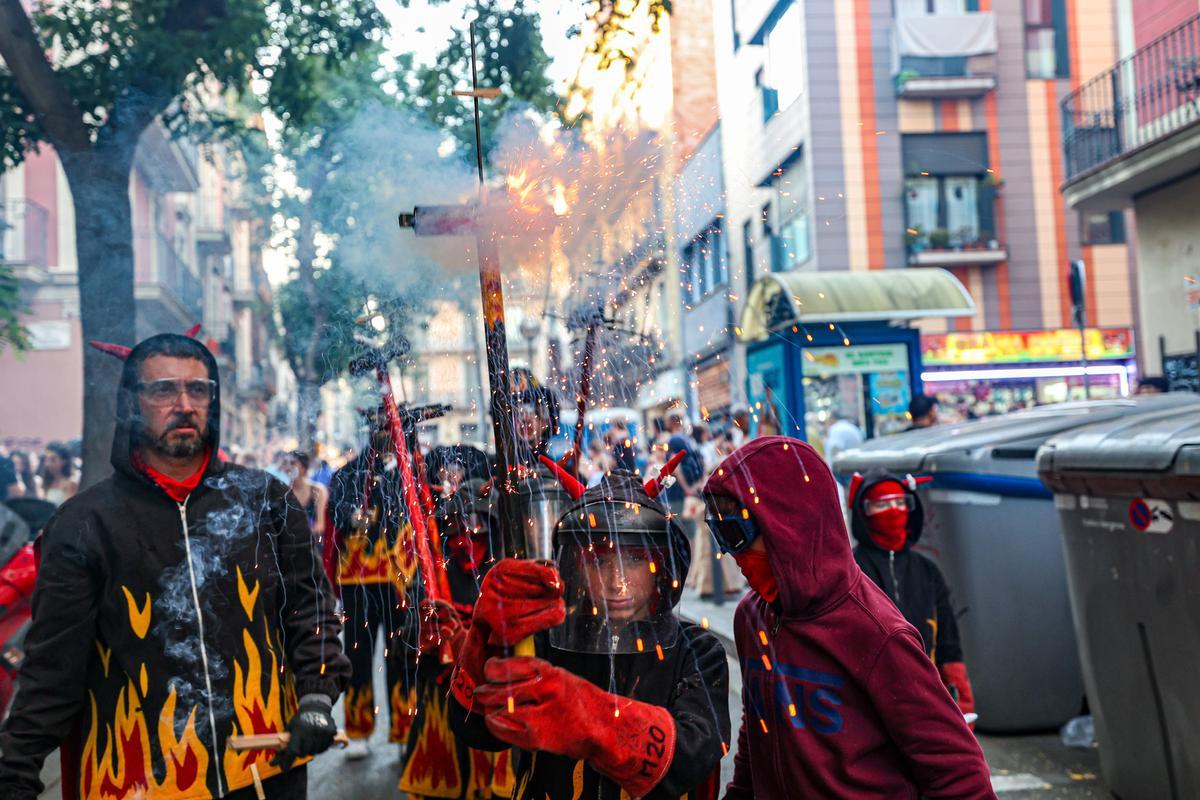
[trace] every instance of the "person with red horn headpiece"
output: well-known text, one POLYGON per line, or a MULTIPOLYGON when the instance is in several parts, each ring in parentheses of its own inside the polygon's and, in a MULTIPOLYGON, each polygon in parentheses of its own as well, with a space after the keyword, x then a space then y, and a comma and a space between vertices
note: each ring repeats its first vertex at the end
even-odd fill
POLYGON ((883 590, 921 635, 925 650, 966 717, 973 722, 975 706, 949 590, 942 572, 932 560, 913 550, 920 538, 924 523, 923 507, 916 490, 919 480, 910 475, 902 477, 883 471, 873 471, 864 475, 856 473, 849 486, 848 495, 852 532, 858 544, 853 551, 855 559, 864 574, 883 590))
POLYGON ((65 501, 45 527, 19 689, 0 738, 0 800, 34 800, 43 789, 39 773, 46 756, 61 746, 64 796, 304 799, 307 793, 306 760, 332 746, 338 731, 331 710, 347 682, 350 668, 339 640, 341 624, 307 517, 286 486, 266 474, 217 459, 221 415, 218 366, 210 350, 190 336, 161 333, 131 348, 102 347, 123 361, 111 458, 115 474, 65 501), (235 755, 231 736, 285 732, 290 740, 278 753, 258 749, 235 755))
POLYGON ((553 541, 557 564, 512 558, 501 561, 485 576, 451 684, 453 728, 471 747, 493 751, 516 748, 516 800, 580 797, 716 798, 720 762, 729 745, 728 668, 723 648, 713 634, 674 615, 690 561, 690 541, 658 497, 684 454, 677 455, 657 477, 645 481, 631 473, 616 470, 588 489, 555 463, 543 458, 573 500, 554 526, 553 541), (509 657, 509 650, 533 635, 537 657, 509 657))

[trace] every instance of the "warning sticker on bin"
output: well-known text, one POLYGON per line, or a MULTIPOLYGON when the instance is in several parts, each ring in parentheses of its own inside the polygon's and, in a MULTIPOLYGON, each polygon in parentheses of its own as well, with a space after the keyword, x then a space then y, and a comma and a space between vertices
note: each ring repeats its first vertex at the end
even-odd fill
POLYGON ((1130 502, 1128 511, 1130 522, 1134 528, 1140 532, 1166 534, 1172 529, 1174 521, 1174 514, 1169 503, 1162 500, 1138 498, 1130 502))

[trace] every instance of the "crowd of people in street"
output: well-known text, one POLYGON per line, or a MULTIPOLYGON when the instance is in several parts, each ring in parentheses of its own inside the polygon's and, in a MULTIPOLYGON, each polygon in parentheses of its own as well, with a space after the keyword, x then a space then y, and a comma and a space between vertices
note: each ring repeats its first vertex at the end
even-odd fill
MULTIPOLYGON (((556 396, 526 373, 515 382, 516 490, 502 502, 490 455, 470 446, 424 448, 389 396, 362 416, 367 433, 358 453, 335 471, 302 452, 280 452, 268 472, 221 457, 219 370, 209 351, 189 337, 165 334, 143 341, 125 357, 111 459, 114 474, 63 505, 45 528, 18 693, 0 733, 0 800, 34 800, 44 758, 59 747, 72 793, 110 797, 300 798, 307 796, 306 760, 343 739, 347 759, 367 759, 377 718, 386 716, 388 740, 402 747, 397 789, 410 797, 832 797, 863 796, 993 797, 987 765, 971 730, 971 693, 944 581, 934 564, 913 551, 923 520, 912 481, 887 474, 856 479, 847 496, 858 550, 853 550, 839 489, 823 456, 805 442, 779 435, 752 436, 748 412, 739 408, 715 430, 672 408, 650 442, 639 442, 627 420, 594 432, 587 456, 551 458, 549 444, 558 427, 556 396), (735 741, 729 725, 729 662, 716 635, 676 614, 687 586, 703 595, 745 593, 734 619, 743 680, 743 723, 735 741), (501 518, 515 501, 531 535, 516 543, 501 518), (720 787, 720 760, 735 751, 734 780, 720 787), (373 678, 382 655, 387 696, 377 697, 373 678)), ((69 475, 53 453, 42 458, 44 480, 20 484, 50 496, 69 475)))
POLYGON ((75 450, 65 442, 51 442, 39 453, 18 449, 7 450, 0 449, 0 501, 19 497, 44 499, 58 506, 78 491, 79 460, 75 450))

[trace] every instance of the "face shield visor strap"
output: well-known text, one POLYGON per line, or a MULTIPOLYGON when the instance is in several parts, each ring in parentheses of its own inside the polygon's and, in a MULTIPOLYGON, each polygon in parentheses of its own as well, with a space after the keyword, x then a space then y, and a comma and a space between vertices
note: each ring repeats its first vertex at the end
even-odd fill
POLYGON ((550 631, 550 644, 557 649, 598 654, 661 653, 676 644, 679 630, 673 611, 675 592, 685 576, 680 575, 668 547, 663 545, 662 530, 622 530, 615 536, 596 531, 559 531, 557 561, 563 579, 567 613, 564 623, 550 631))
POLYGON ((718 547, 722 552, 732 555, 740 553, 753 544, 759 533, 753 518, 747 509, 738 506, 736 502, 724 497, 708 496, 706 500, 707 516, 706 521, 718 547))

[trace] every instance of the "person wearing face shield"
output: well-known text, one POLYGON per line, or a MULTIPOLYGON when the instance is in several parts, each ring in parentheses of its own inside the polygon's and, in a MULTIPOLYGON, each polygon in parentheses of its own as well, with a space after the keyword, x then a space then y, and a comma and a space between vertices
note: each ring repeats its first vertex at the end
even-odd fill
POLYGON ((452 724, 472 747, 494 751, 516 747, 514 800, 550 798, 716 798, 720 759, 728 749, 728 665, 716 636, 675 616, 690 557, 690 545, 681 528, 657 498, 665 479, 661 475, 644 483, 632 473, 615 471, 587 490, 568 474, 553 467, 573 501, 555 525, 553 541, 558 567, 546 562, 505 558, 485 577, 452 682, 452 724), (537 657, 507 657, 510 649, 532 634, 537 657))
POLYGON ((709 523, 719 547, 734 558, 752 588, 735 612, 735 640, 743 672, 743 722, 738 741, 733 778, 723 796, 728 800, 748 798, 833 798, 862 797, 995 798, 982 751, 926 653, 919 634, 853 560, 834 478, 820 455, 808 444, 783 436, 767 436, 743 446, 722 461, 703 487, 709 523))
POLYGON ((855 560, 866 576, 883 590, 905 617, 920 633, 926 652, 965 715, 974 714, 975 708, 972 690, 964 660, 956 618, 950 600, 950 592, 941 571, 932 560, 913 550, 922 532, 924 516, 914 479, 910 476, 902 478, 882 471, 862 475, 856 474, 850 484, 848 495, 853 536, 858 543, 853 552, 855 560))
POLYGON ((514 783, 510 751, 484 752, 472 749, 450 730, 448 690, 454 664, 443 664, 441 649, 446 643, 454 657, 462 650, 483 579, 497 561, 494 553, 502 552, 495 494, 480 494, 485 482, 471 466, 482 461, 486 470, 486 456, 474 448, 460 447, 454 452, 441 452, 438 468, 463 477, 456 490, 439 497, 434 514, 442 541, 442 551, 451 597, 434 602, 421 602, 419 653, 416 675, 417 712, 409 732, 407 747, 403 758, 399 788, 408 798, 471 798, 475 800, 510 796, 514 783))

